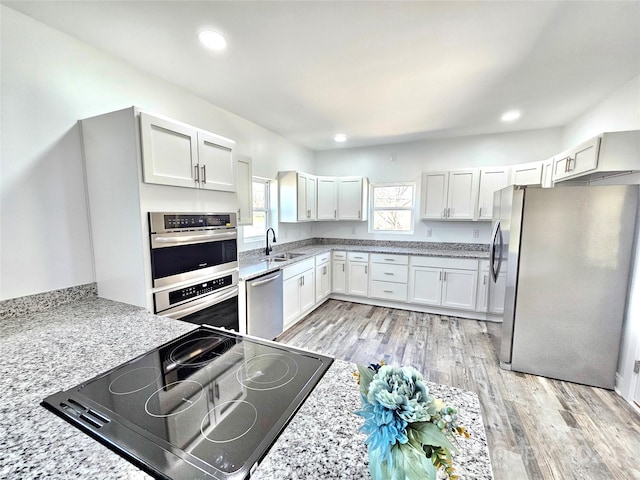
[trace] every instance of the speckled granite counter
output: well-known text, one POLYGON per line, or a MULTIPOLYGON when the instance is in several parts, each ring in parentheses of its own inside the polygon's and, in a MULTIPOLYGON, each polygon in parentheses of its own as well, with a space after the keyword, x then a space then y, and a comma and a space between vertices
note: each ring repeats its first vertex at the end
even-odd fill
MULTIPOLYGON (((130 463, 40 406, 39 402, 47 395, 73 386, 192 329, 194 325, 148 314, 139 308, 93 297, 78 302, 60 306, 49 311, 4 319, 0 324, 0 348, 3 354, 0 370, 0 383, 3 394, 0 429, 0 479, 67 479, 71 478, 114 479, 145 479, 149 477, 130 463)), ((352 375, 354 365, 336 361, 256 471, 255 479, 319 479, 334 478, 353 479, 368 478, 366 447, 362 444, 363 436, 357 429, 361 421, 351 413, 359 407, 359 394, 352 375)), ((460 441, 460 451, 455 458, 462 479, 492 479, 478 397, 474 394, 443 386, 431 385, 435 394, 460 409, 460 419, 471 431, 472 439, 460 441)))
MULTIPOLYGON (((268 258, 262 253, 258 256, 250 256, 240 259, 240 279, 248 280, 322 253, 333 251, 352 251, 372 253, 413 255, 420 256, 477 259, 489 259, 489 251, 466 249, 464 244, 454 244, 452 248, 426 248, 406 246, 389 246, 382 243, 378 245, 332 244, 304 246, 287 250, 296 253, 301 253, 305 255, 291 260, 277 262, 264 260, 268 258)), ((274 252, 273 256, 281 252, 274 252)))

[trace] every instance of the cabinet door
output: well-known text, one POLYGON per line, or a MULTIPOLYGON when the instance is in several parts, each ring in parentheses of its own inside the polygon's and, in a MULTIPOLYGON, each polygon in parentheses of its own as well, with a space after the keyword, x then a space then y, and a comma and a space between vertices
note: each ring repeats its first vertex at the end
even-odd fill
POLYGON ((504 314, 504 308, 506 285, 506 272, 502 272, 498 275, 495 288, 491 290, 491 295, 488 296, 488 301, 487 308, 489 313, 496 314, 504 314))
POLYGON ((199 177, 200 187, 206 189, 211 190, 233 192, 237 192, 237 171, 235 158, 232 154, 234 142, 223 137, 206 132, 199 131, 197 135, 198 139, 198 151, 199 177))
POLYGON ((352 262, 348 262, 347 266, 348 268, 347 291, 349 295, 368 296, 368 263, 352 262))
POLYGON ((554 159, 553 181, 557 181, 562 179, 574 177, 594 169, 597 167, 600 142, 600 137, 596 137, 585 142, 570 150, 563 152, 554 159))
POLYGON ((316 181, 315 177, 302 173, 298 173, 297 178, 297 217, 299 221, 316 220, 316 181))
POLYGON ((472 169, 470 170, 458 170, 449 172, 447 211, 446 218, 454 220, 473 220, 475 215, 478 198, 479 178, 478 170, 472 169))
POLYGON ((474 310, 476 305, 477 285, 477 271, 469 270, 443 269, 443 275, 442 298, 442 306, 446 306, 461 309, 474 310))
POLYGON ((551 159, 544 161, 542 167, 542 175, 541 184, 543 188, 553 188, 553 157, 551 159))
POLYGON ((331 292, 331 263, 327 263, 316 267, 315 282, 315 289, 316 293, 315 298, 315 302, 318 303, 328 296, 331 292))
POLYGON ((238 225, 251 225, 253 222, 253 210, 252 187, 252 158, 244 155, 236 155, 237 171, 237 192, 238 200, 237 221, 238 225))
POLYGON ((482 268, 478 273, 478 281, 476 303, 476 311, 481 312, 487 312, 488 308, 489 284, 489 271, 488 266, 482 268))
POLYGON ((481 170, 480 175, 479 197, 478 206, 478 211, 477 220, 492 220, 493 198, 494 192, 508 186, 509 184, 509 169, 505 167, 498 167, 496 168, 486 168, 481 170))
POLYGON ((332 291, 335 293, 346 293, 346 263, 344 260, 332 261, 332 291))
POLYGON ((290 278, 283 282, 283 310, 284 326, 294 322, 301 312, 300 305, 300 292, 302 275, 298 275, 290 278))
POLYGON ((338 201, 338 214, 340 220, 363 220, 363 178, 339 178, 338 201))
POLYGON ((421 212, 421 218, 426 219, 443 219, 446 213, 447 195, 449 172, 427 172, 422 174, 421 212))
POLYGON ((315 275, 315 269, 310 269, 303 273, 301 277, 302 279, 302 283, 300 287, 300 313, 304 312, 312 308, 315 304, 315 281, 314 283, 315 275))
POLYGON ((339 217, 337 213, 338 207, 337 200, 338 196, 337 183, 336 178, 332 177, 317 177, 317 220, 335 220, 339 217))
POLYGON ((431 305, 440 305, 441 301, 442 285, 442 269, 430 267, 410 267, 409 276, 409 303, 413 303, 431 305))
POLYGON ((531 162, 531 163, 516 165, 512 167, 512 176, 511 183, 514 185, 520 185, 524 186, 529 185, 536 186, 540 186, 542 182, 542 162, 531 162))
POLYGON ((197 165, 197 130, 186 125, 177 123, 142 112, 140 113, 140 123, 144 182, 158 184, 196 188, 199 169, 196 173, 197 165))

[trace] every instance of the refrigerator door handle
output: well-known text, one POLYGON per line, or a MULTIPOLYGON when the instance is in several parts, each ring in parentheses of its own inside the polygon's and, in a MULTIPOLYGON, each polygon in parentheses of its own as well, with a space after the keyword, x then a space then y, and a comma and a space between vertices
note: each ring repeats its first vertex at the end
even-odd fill
POLYGON ((494 282, 496 282, 500 271, 502 261, 503 247, 503 240, 500 225, 499 219, 495 224, 493 232, 491 237, 490 254, 490 265, 491 275, 494 282), (498 243, 499 243, 499 252, 496 256, 496 254, 498 243))

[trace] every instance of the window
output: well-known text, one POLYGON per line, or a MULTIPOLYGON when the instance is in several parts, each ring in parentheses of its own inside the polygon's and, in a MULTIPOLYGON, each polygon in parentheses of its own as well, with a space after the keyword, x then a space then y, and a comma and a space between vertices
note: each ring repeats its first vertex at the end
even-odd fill
POLYGON ((411 183, 395 183, 391 184, 382 184, 372 185, 371 192, 371 211, 369 228, 370 232, 408 233, 413 233, 413 209, 415 184, 411 183))
POLYGON ((267 180, 254 178, 252 184, 253 221, 253 224, 245 226, 243 233, 244 239, 253 239, 264 238, 268 224, 269 198, 269 181, 267 180))

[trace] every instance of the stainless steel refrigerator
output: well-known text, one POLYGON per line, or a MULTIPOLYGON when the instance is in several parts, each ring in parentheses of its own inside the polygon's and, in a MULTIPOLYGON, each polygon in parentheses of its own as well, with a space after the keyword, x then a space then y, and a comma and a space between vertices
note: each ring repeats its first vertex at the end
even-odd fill
POLYGON ((614 387, 627 296, 638 202, 638 186, 569 186, 546 189, 525 187, 509 187, 494 193, 492 241, 490 248, 490 299, 504 299, 504 304, 489 304, 489 311, 503 316, 500 366, 506 369, 610 389, 614 387))

